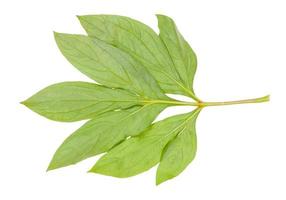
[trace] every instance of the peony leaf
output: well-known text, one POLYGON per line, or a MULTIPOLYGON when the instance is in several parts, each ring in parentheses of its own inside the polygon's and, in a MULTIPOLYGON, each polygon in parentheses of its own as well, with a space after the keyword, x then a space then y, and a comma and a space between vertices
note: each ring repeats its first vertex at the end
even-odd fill
POLYGON ((77 82, 64 82, 52 85, 43 89, 22 103, 32 110, 41 115, 52 120, 68 122, 83 120, 88 120, 85 124, 68 137, 57 150, 49 164, 48 171, 71 165, 98 154, 105 153, 89 171, 92 172, 117 177, 130 177, 143 172, 158 164, 156 179, 157 185, 178 175, 191 163, 195 156, 197 148, 197 139, 195 127, 197 117, 203 108, 211 106, 219 106, 250 103, 257 103, 269 101, 269 95, 258 98, 234 101, 214 102, 203 102, 194 93, 193 84, 197 66, 197 59, 193 50, 177 29, 174 21, 169 17, 162 15, 157 15, 160 34, 156 33, 148 26, 131 18, 113 15, 87 15, 78 17, 88 36, 73 34, 55 33, 55 40, 60 50, 70 63, 97 83, 77 82), (154 123, 155 118, 168 106, 193 106, 197 107, 192 112, 173 116, 154 123), (176 100, 168 97, 165 93, 179 94, 191 97, 194 101, 188 102, 176 100))

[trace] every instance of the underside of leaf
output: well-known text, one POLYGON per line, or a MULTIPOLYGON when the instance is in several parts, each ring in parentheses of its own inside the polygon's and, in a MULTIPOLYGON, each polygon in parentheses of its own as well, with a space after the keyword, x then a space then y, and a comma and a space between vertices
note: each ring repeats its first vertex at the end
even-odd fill
POLYGON ((72 165, 93 156, 105 153, 88 172, 96 173, 121 178, 133 176, 143 172, 157 165, 156 184, 160 184, 179 175, 194 159, 197 149, 196 120, 202 108, 209 106, 217 106, 247 103, 257 103, 269 101, 269 95, 260 98, 223 102, 203 102, 195 95, 193 84, 197 66, 197 57, 193 50, 180 33, 174 21, 169 17, 157 14, 159 33, 157 33, 148 26, 136 20, 127 17, 115 15, 87 15, 78 17, 81 24, 88 34, 86 35, 59 33, 55 32, 54 37, 59 49, 65 58, 77 69, 91 79, 93 83, 74 81, 65 82, 54 84, 43 89, 21 103, 37 113, 49 119, 57 121, 68 122, 87 120, 85 124, 69 136, 60 146, 55 153, 48 167, 51 170, 72 165), (176 115, 154 123, 155 118, 168 106, 197 106, 192 112, 176 115), (170 98, 166 94, 178 94, 190 97, 194 100, 190 102, 181 101, 170 98))

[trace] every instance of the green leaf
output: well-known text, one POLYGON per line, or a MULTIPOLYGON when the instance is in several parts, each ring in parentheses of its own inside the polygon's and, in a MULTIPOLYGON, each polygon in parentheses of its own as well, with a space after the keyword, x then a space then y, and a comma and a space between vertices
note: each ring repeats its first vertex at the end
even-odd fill
POLYGON ((194 93, 193 86, 193 82, 197 66, 197 60, 196 56, 194 52, 190 46, 185 40, 178 30, 174 21, 169 17, 162 15, 157 15, 159 29, 161 30, 159 35, 168 50, 170 57, 171 57, 176 69, 177 69, 183 83, 186 87, 194 93))
POLYGON ((41 115, 53 120, 60 121, 67 121, 65 122, 87 119, 94 117, 101 113, 106 112, 111 110, 128 108, 137 104, 140 104, 138 96, 126 91, 119 89, 114 89, 108 88, 104 86, 100 86, 96 84, 84 82, 64 82, 55 84, 45 88, 23 102, 22 103, 34 111, 41 115))
POLYGON ((200 109, 196 109, 196 110, 190 113, 174 116, 161 121, 154 124, 148 129, 138 136, 132 137, 128 139, 109 151, 108 153, 101 157, 90 171, 93 172, 116 177, 127 177, 136 175, 149 169, 155 165, 160 161, 161 154, 166 144, 178 134, 185 130, 191 120, 196 117, 200 109))
POLYGON ((194 158, 196 153, 197 147, 197 140, 195 128, 196 120, 198 112, 188 123, 182 131, 168 144, 163 152, 159 166, 157 170, 156 181, 157 185, 165 181, 175 177, 181 173, 188 165, 194 158))
POLYGON ((97 39, 81 35, 57 33, 55 33, 55 38, 59 48, 63 54, 69 61, 72 64, 79 70, 99 83, 112 88, 123 88, 136 93, 138 95, 145 98, 159 98, 168 99, 164 94, 154 79, 144 67, 130 56, 124 52, 108 44, 97 39))
POLYGON ((269 102, 269 95, 264 97, 234 101, 212 102, 204 102, 197 98, 194 92, 193 83, 197 65, 197 59, 193 50, 180 33, 172 19, 163 15, 157 15, 160 34, 155 33, 151 28, 140 22, 127 17, 112 15, 88 15, 78 17, 88 36, 72 34, 55 33, 55 39, 60 50, 70 63, 83 73, 98 83, 74 82, 65 82, 52 85, 40 91, 22 103, 32 110, 49 119, 68 122, 89 119, 86 123, 67 138, 57 150, 50 163, 48 170, 56 169, 77 163, 92 156, 106 152, 90 170, 92 172, 117 177, 129 177, 145 171, 159 163, 155 183, 159 184, 180 174, 195 157, 197 147, 195 126, 197 117, 201 109, 210 106, 216 106, 251 103, 269 102), (169 106, 196 106, 195 110, 189 113, 173 116, 155 123, 153 122, 159 113, 169 106), (192 98, 197 102, 188 102, 171 99, 165 93, 182 94, 192 98))
POLYGON ((161 39, 151 28, 140 22, 127 17, 112 15, 88 15, 84 16, 78 16, 79 20, 89 36, 105 41, 120 49, 121 49, 131 55, 142 63, 152 74, 158 82, 163 90, 168 93, 173 93, 186 95, 191 97, 196 100, 199 99, 193 94, 192 84, 189 83, 194 75, 192 73, 196 70, 189 70, 187 74, 182 74, 183 70, 179 69, 185 66, 177 66, 177 62, 174 66, 174 61, 171 59, 175 57, 171 53, 171 57, 168 51, 170 46, 166 46, 161 39), (186 77, 190 77, 185 80, 186 77))
POLYGON ((150 104, 143 106, 138 106, 125 110, 113 111, 102 114, 89 121, 67 138, 61 146, 57 150, 48 168, 50 170, 73 164, 90 157, 107 151, 127 137, 137 135, 150 125, 156 116, 167 106, 155 104, 150 104))

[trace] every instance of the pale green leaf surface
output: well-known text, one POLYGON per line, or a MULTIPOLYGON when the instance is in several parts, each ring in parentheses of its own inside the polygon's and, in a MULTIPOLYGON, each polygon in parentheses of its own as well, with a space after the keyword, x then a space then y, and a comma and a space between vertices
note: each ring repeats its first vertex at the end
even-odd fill
POLYGON ((89 36, 94 37, 107 42, 118 48, 119 48, 131 55, 142 63, 152 74, 158 82, 160 86, 165 92, 170 93, 184 94, 193 98, 197 99, 193 93, 192 90, 183 78, 188 75, 193 76, 192 74, 183 75, 178 68, 174 64, 172 60, 172 56, 169 55, 168 49, 157 34, 148 26, 136 20, 127 17, 112 15, 88 15, 84 16, 78 16, 79 20, 89 36))
POLYGON ((181 173, 188 165, 194 158, 196 153, 197 147, 197 140, 195 128, 196 120, 198 112, 188 123, 175 138, 168 143, 164 150, 162 154, 161 160, 157 170, 156 181, 157 185, 165 181, 175 177, 181 173))
POLYGON ((163 41, 174 63, 175 67, 178 71, 182 81, 186 87, 194 93, 193 88, 193 82, 197 66, 197 59, 195 54, 193 50, 180 33, 176 26, 175 22, 169 17, 162 15, 157 15, 159 30, 160 28, 160 37, 163 41))
POLYGON ((51 170, 73 164, 90 157, 107 151, 127 137, 137 135, 150 125, 155 118, 166 106, 155 104, 150 104, 143 106, 137 106, 129 109, 117 111, 113 111, 102 114, 89 121, 67 138, 61 146, 57 150, 49 166, 48 170, 51 170))
POLYGON ((155 123, 141 134, 135 137, 132 137, 128 139, 109 151, 108 153, 101 157, 90 171, 93 172, 116 177, 127 177, 136 175, 149 169, 155 165, 160 161, 161 153, 167 143, 183 130, 184 130, 188 123, 198 112, 198 110, 193 111, 193 112, 170 117, 166 119, 155 123))
POLYGON ((131 56, 117 48, 97 39, 88 37, 83 35, 55 33, 55 38, 59 48, 63 54, 69 61, 72 64, 80 71, 99 83, 112 88, 123 88, 136 93, 138 95, 144 98, 159 98, 168 99, 163 93, 155 80, 143 66, 138 62, 134 60, 131 56))
POLYGON ((41 115, 53 120, 60 121, 75 121, 92 118, 101 113, 112 110, 118 109, 122 109, 130 107, 139 104, 139 97, 131 93, 121 89, 113 89, 98 85, 93 83, 81 82, 61 82, 63 83, 58 83, 45 88, 23 102, 22 103, 34 111, 41 115))
POLYGON ((175 22, 169 17, 162 15, 157 15, 160 34, 158 34, 145 24, 127 17, 112 15, 87 15, 78 17, 88 36, 74 34, 54 33, 55 39, 60 50, 70 63, 97 83, 75 82, 65 82, 52 85, 40 91, 22 103, 32 110, 49 119, 68 122, 89 119, 86 123, 67 138, 57 150, 52 159, 48 168, 50 170, 71 165, 98 154, 105 153, 89 171, 92 172, 117 177, 130 177, 146 171, 159 163, 157 170, 156 181, 157 185, 178 175, 190 164, 196 155, 197 143, 195 125, 198 114, 204 107, 264 102, 269 101, 269 95, 258 98, 233 101, 213 102, 203 102, 194 94, 193 83, 197 65, 197 59, 193 50, 177 29, 175 22), (194 106, 198 107, 193 111, 185 114, 178 115, 153 123, 158 114, 167 107, 173 105, 194 106), (193 98, 196 102, 179 101, 168 97, 165 93, 180 94, 193 98))

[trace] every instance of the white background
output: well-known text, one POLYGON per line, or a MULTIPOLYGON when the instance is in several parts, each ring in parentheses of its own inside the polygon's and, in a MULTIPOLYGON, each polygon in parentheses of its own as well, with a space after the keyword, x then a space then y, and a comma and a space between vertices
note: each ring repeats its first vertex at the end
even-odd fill
MULTIPOLYGON (((198 200, 213 199, 217 200, 265 199, 286 200, 286 93, 285 89, 286 83, 286 7, 283 0, 185 0, 50 0, 46 1, 32 0, 3 0, 0 4, 0 82, 1 99, 0 110, 1 123, 0 142, 0 199, 7 200, 26 199, 33 200, 70 199, 123 199, 128 200, 139 199, 193 199, 198 200), (208 101, 232 100, 255 97, 271 94, 270 103, 207 108, 200 115, 197 123, 198 143, 198 152, 195 160, 179 177, 155 187, 155 167, 143 174, 127 179, 119 179, 93 174, 85 173, 99 157, 92 158, 73 166, 45 173, 47 166, 55 150, 68 135, 84 122, 62 123, 50 121, 30 111, 18 103, 42 88, 56 82, 75 80, 91 81, 70 65, 60 53, 55 44, 52 31, 72 33, 84 33, 75 16, 87 14, 116 14, 125 15, 140 20, 156 29, 155 13, 166 14, 173 17, 183 35, 190 43, 197 54, 199 63, 195 81, 195 91, 201 99, 208 101)), ((186 110, 185 108, 172 108, 162 114, 160 118, 186 110)))

